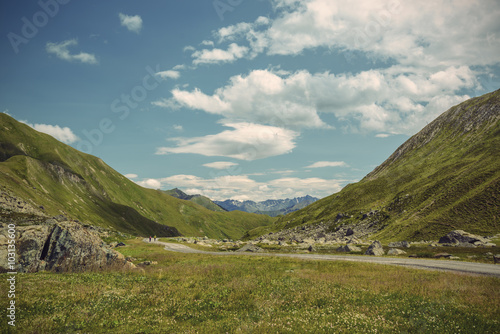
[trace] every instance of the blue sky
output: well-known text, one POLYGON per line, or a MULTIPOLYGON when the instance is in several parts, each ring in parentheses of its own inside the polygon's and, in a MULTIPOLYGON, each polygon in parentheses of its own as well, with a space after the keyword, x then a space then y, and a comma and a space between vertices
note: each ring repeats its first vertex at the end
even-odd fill
POLYGON ((251 0, 115 1, 42 0, 38 1, 5 1, 0 4, 1 39, 0 52, 0 110, 84 152, 98 156, 119 172, 146 187, 166 189, 177 187, 189 193, 200 193, 217 200, 230 198, 260 200, 308 195, 323 197, 339 191, 346 184, 358 181, 388 157, 398 146, 445 110, 462 101, 500 88, 500 3, 494 0, 478 1, 439 0, 435 1, 302 0, 251 0))

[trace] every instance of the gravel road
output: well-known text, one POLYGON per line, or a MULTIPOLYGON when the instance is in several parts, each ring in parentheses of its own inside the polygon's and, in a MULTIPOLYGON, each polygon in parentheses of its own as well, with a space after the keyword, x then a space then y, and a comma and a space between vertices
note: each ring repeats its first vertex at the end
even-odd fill
MULTIPOLYGON (((184 253, 198 253, 222 256, 238 255, 257 256, 271 256, 296 258, 308 260, 352 261, 355 262, 364 262, 391 265, 405 266, 420 269, 449 271, 481 275, 486 275, 500 277, 500 265, 468 262, 449 260, 431 260, 408 258, 378 257, 372 256, 327 255, 313 254, 291 254, 269 253, 233 252, 210 252, 197 250, 181 244, 160 242, 158 241, 152 243, 163 245, 165 250, 184 253)), ((149 242, 146 237, 143 242, 149 242)))

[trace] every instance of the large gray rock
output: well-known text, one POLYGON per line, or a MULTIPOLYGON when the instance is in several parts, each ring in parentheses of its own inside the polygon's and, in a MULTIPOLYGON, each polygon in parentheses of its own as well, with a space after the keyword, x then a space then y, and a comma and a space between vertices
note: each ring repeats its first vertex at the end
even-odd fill
POLYGON ((402 250, 395 248, 393 248, 388 251, 388 255, 396 256, 406 254, 406 252, 402 250))
POLYGON ((477 245, 481 244, 485 244, 489 242, 489 240, 483 237, 466 232, 462 230, 455 230, 440 238, 439 243, 442 244, 473 244, 477 245))
MULTIPOLYGON (((107 247, 95 231, 74 222, 50 222, 46 225, 16 226, 16 235, 17 271, 30 273, 43 270, 57 272, 78 272, 116 267, 130 266, 121 254, 107 247)), ((0 270, 4 272, 7 268, 5 263, 0 263, 0 270)), ((0 240, 0 246, 3 251, 3 245, 0 240)))
POLYGON ((369 247, 365 253, 365 255, 368 255, 381 256, 385 254, 385 252, 383 249, 382 244, 378 241, 374 241, 369 247))
POLYGON ((337 252, 360 252, 362 251, 361 248, 358 247, 351 244, 346 244, 348 245, 342 246, 336 249, 337 252))

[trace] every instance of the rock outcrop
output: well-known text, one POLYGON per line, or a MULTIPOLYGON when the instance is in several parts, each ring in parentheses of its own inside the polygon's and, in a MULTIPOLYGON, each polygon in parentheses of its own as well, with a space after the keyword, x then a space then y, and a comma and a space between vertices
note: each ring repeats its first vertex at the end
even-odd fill
POLYGON ((440 238, 439 243, 450 246, 472 247, 477 246, 490 247, 494 247, 495 244, 490 243, 488 238, 487 238, 469 233, 462 230, 455 230, 440 238))
MULTIPOLYGON (((121 254, 109 248, 99 237, 95 231, 76 222, 58 222, 54 220, 48 220, 44 225, 16 226, 16 235, 17 271, 28 273, 45 270, 55 272, 78 272, 115 267, 131 266, 121 254)), ((0 271, 6 271, 7 264, 0 262, 0 271)), ((1 254, 6 248, 0 240, 1 254)), ((7 227, 1 225, 1 230, 7 227)), ((7 257, 2 256, 2 260, 7 257)))

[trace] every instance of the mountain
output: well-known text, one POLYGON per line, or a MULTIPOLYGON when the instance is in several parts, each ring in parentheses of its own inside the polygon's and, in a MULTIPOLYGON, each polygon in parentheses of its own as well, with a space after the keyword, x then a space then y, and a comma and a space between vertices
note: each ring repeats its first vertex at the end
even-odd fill
POLYGON ((383 163, 357 183, 348 185, 340 192, 320 200, 303 209, 282 217, 274 224, 266 228, 258 228, 248 233, 247 237, 288 229, 302 225, 311 228, 322 225, 332 232, 349 226, 371 232, 369 237, 384 240, 431 240, 457 229, 465 230, 472 233, 485 235, 500 233, 500 90, 468 100, 448 110, 403 144, 383 163))
POLYGON ((69 218, 79 220, 84 224, 100 226, 138 235, 145 236, 155 234, 162 236, 180 234, 190 236, 206 236, 214 238, 240 238, 246 230, 271 223, 271 218, 261 215, 238 212, 214 212, 192 202, 178 199, 168 195, 161 191, 142 188, 114 170, 98 158, 78 151, 48 135, 38 132, 3 113, 0 113, 0 219, 23 219, 33 215, 43 215, 49 217, 63 215, 69 218))
POLYGON ((318 200, 319 199, 306 195, 308 196, 290 199, 268 200, 259 202, 249 201, 226 200, 224 201, 215 201, 216 204, 228 211, 233 211, 237 210, 246 212, 264 214, 274 217, 292 212, 301 209, 318 200))
POLYGON ((202 206, 212 211, 221 212, 226 212, 226 210, 215 203, 207 197, 198 194, 194 195, 188 195, 183 192, 177 188, 169 190, 163 192, 177 198, 184 200, 190 201, 202 206))

